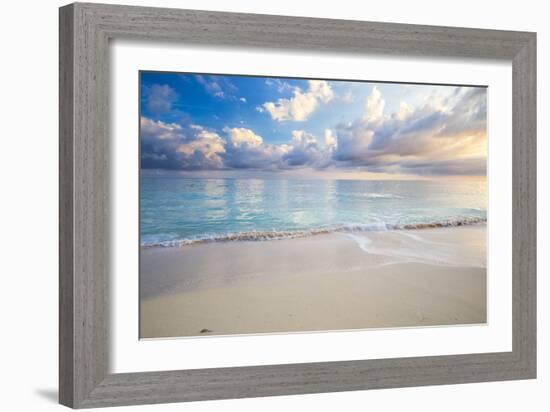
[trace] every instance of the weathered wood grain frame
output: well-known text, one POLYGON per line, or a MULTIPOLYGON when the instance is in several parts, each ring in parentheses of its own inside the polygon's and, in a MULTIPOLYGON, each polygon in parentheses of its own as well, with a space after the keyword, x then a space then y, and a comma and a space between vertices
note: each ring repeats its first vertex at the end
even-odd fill
POLYGON ((75 408, 296 394, 535 378, 536 370, 536 37, 534 33, 261 15, 76 3, 60 8, 60 347, 60 403, 75 408), (119 374, 109 374, 108 328, 109 190, 109 40, 116 38, 173 41, 203 45, 219 45, 341 52, 419 55, 439 57, 490 58, 512 61, 513 69, 513 347, 512 352, 389 359, 119 374))

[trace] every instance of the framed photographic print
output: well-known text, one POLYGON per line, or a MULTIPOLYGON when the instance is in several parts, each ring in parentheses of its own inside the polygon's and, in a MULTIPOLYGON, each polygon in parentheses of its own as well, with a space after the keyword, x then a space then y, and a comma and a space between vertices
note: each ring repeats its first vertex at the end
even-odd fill
POLYGON ((486 324, 487 92, 486 87, 362 82, 336 80, 154 72, 140 72, 140 144, 140 338, 281 332, 295 332, 456 324, 486 324))
POLYGON ((77 408, 534 378, 536 374, 536 172, 536 37, 533 33, 76 3, 60 8, 60 402, 77 408))

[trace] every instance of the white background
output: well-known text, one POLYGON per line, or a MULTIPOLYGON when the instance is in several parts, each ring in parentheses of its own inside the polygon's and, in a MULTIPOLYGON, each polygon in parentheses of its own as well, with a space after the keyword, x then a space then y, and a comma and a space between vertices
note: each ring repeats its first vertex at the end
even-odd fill
MULTIPOLYGON (((0 301, 1 330, 0 351, 0 373, 2 388, 2 409, 13 411, 37 411, 62 409, 56 404, 57 380, 57 166, 57 67, 57 8, 62 2, 44 1, 6 2, 2 9, 2 53, 0 101, 2 117, 0 176, 2 192, 0 203, 2 223, 1 250, 2 297, 0 301)), ((349 0, 334 2, 297 2, 293 0, 266 2, 238 0, 135 1, 125 0, 126 4, 146 5, 352 19, 534 31, 538 31, 539 145, 538 181, 539 185, 538 250, 539 379, 530 381, 504 382, 283 397, 120 408, 116 410, 179 411, 228 411, 331 410, 440 411, 488 410, 509 411, 544 411, 548 409, 550 385, 550 361, 547 355, 550 307, 544 297, 550 296, 550 284, 544 275, 550 273, 548 251, 550 232, 548 215, 550 196, 550 185, 544 183, 550 172, 550 167, 544 158, 550 144, 543 136, 549 134, 548 121, 541 115, 550 110, 543 95, 550 93, 547 78, 550 34, 543 1, 526 0, 509 7, 504 1, 479 2, 467 0, 443 4, 439 1, 422 1, 360 2, 349 0)))
POLYGON ((512 204, 511 65, 504 62, 440 60, 407 57, 349 56, 309 53, 303 56, 292 53, 240 49, 200 48, 180 45, 162 46, 140 42, 119 41, 111 45, 111 151, 112 155, 111 218, 113 222, 111 244, 114 249, 111 260, 112 310, 112 371, 119 373, 145 371, 313 362, 507 351, 511 350, 512 305, 511 298, 512 204), (190 339, 170 339, 138 340, 138 230, 139 226, 138 211, 138 132, 138 73, 139 69, 201 72, 216 71, 237 74, 291 75, 301 77, 362 79, 366 75, 375 80, 391 79, 400 81, 488 85, 488 175, 489 182, 487 270, 488 278, 488 323, 481 325, 384 329, 321 333, 265 334, 255 336, 205 337, 190 339))

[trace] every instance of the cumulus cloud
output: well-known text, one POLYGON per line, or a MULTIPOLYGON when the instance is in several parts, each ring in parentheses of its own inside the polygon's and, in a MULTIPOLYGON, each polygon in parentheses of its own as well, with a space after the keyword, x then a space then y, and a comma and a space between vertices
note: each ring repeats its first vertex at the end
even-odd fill
POLYGON ((369 171, 411 173, 424 175, 447 174, 479 175, 485 173, 486 153, 486 94, 484 89, 476 88, 457 88, 453 94, 440 104, 435 105, 429 101, 423 105, 414 109, 403 103, 398 111, 389 116, 384 116, 385 103, 379 90, 374 88, 367 100, 364 116, 351 123, 337 125, 337 147, 332 157, 342 165, 366 167, 369 171))
POLYGON ((255 147, 260 146, 263 142, 262 137, 256 134, 251 130, 246 128, 229 128, 227 127, 223 130, 229 135, 230 141, 234 146, 239 147, 246 145, 251 147, 255 147))
POLYGON ((292 140, 288 145, 288 150, 282 159, 284 166, 289 167, 307 166, 322 167, 321 162, 323 159, 323 152, 316 139, 313 135, 302 130, 294 130, 292 133, 292 140))
MULTIPOLYGON (((188 122, 172 123, 142 117, 141 124, 142 167, 185 170, 223 169, 283 170, 301 168, 325 169, 334 168, 366 171, 376 173, 394 173, 414 175, 484 175, 486 170, 486 91, 480 88, 458 88, 444 99, 429 99, 413 108, 404 102, 394 112, 386 113, 387 107, 381 92, 376 86, 365 101, 363 113, 354 120, 325 129, 319 138, 305 130, 292 130, 285 143, 269 144, 270 136, 265 139, 248 127, 224 127, 220 132, 188 122)), ((315 101, 330 101, 332 93, 329 84, 310 84, 307 92, 298 91, 293 98, 307 94, 315 95, 315 101)), ((289 98, 285 104, 294 104, 289 98)))
POLYGON ((329 148, 335 148, 337 145, 337 141, 336 137, 334 133, 331 129, 325 129, 324 134, 324 141, 325 145, 329 148))
POLYGON ((154 121, 150 119, 142 117, 140 120, 140 126, 141 138, 147 140, 151 139, 166 140, 171 140, 177 138, 182 128, 179 124, 175 123, 167 123, 160 121, 154 121))
POLYGON ((178 99, 178 94, 170 86, 166 85, 153 84, 152 86, 144 88, 143 92, 144 94, 146 105, 148 110, 154 113, 161 113, 170 111, 174 102, 178 99))
POLYGON ((319 80, 308 80, 308 89, 305 91, 297 87, 293 91, 293 96, 290 98, 280 98, 275 102, 267 102, 262 105, 262 108, 269 113, 272 119, 280 122, 287 121, 305 121, 313 113, 320 103, 327 103, 333 98, 334 93, 330 85, 327 81, 319 80))
POLYGON ((225 152, 224 143, 220 136, 216 133, 198 125, 183 126, 179 124, 157 121, 142 117, 140 123, 141 141, 141 167, 145 169, 166 169, 185 170, 218 169, 224 167, 221 155, 225 152))
POLYGON ((225 165, 230 168, 243 169, 278 170, 306 167, 322 167, 327 163, 326 153, 313 135, 302 130, 292 130, 291 138, 287 143, 274 145, 266 144, 263 138, 247 128, 225 128, 224 130, 227 136, 224 155, 222 155, 225 165))
POLYGON ((382 120, 385 103, 382 97, 381 93, 375 85, 372 91, 367 100, 365 114, 365 119, 366 123, 376 123, 382 120))
POLYGON ((406 102, 401 102, 399 111, 395 113, 392 115, 395 119, 399 121, 403 121, 407 119, 412 112, 412 110, 406 102))
POLYGON ((147 169, 153 168, 162 169, 191 170, 237 169, 279 170, 303 167, 323 167, 327 162, 326 152, 313 135, 302 130, 294 130, 288 143, 274 145, 265 143, 263 138, 250 129, 237 127, 233 128, 227 127, 223 128, 223 137, 216 132, 194 124, 183 125, 152 120, 144 117, 141 120, 141 128, 142 168, 147 169))
POLYGON ((361 120, 353 123, 341 124, 336 127, 336 149, 334 155, 334 159, 338 161, 342 161, 351 163, 358 162, 369 157, 369 148, 374 136, 374 131, 366 127, 367 125, 361 120))
POLYGON ((183 155, 185 159, 192 167, 203 168, 207 167, 212 168, 218 168, 222 167, 222 161, 219 155, 225 152, 224 144, 220 136, 216 133, 205 129, 199 126, 196 126, 191 129, 196 132, 192 137, 177 146, 177 152, 183 155))
POLYGON ((281 159, 288 151, 287 145, 274 145, 264 144, 263 138, 247 128, 229 128, 227 127, 223 129, 228 138, 226 139, 225 152, 223 156, 225 166, 229 168, 242 169, 257 169, 268 170, 279 169, 281 165, 281 159))

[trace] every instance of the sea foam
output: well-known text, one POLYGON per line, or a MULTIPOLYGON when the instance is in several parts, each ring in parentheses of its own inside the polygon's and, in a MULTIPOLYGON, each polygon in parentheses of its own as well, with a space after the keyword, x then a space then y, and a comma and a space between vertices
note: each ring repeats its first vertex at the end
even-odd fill
POLYGON ((400 224, 390 224, 381 222, 368 224, 345 224, 328 227, 315 228, 304 230, 290 230, 250 231, 212 235, 207 235, 161 241, 156 241, 142 242, 142 247, 180 247, 197 244, 220 242, 245 241, 261 241, 278 240, 300 238, 325 234, 338 233, 350 233, 373 232, 396 230, 418 230, 436 228, 456 227, 481 224, 486 223, 486 218, 479 218, 472 217, 468 218, 453 219, 441 221, 400 224))

